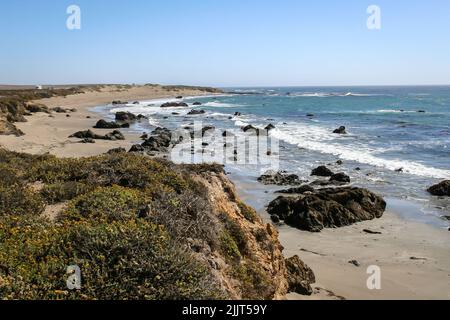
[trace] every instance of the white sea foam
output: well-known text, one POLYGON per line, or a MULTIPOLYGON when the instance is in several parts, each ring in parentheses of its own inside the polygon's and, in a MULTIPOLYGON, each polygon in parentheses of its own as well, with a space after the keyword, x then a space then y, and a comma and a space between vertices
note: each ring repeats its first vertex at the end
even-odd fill
POLYGON ((317 97, 321 98, 332 97, 364 97, 383 96, 391 96, 387 94, 374 94, 354 93, 350 92, 344 93, 340 93, 320 92, 314 92, 312 93, 294 93, 289 95, 292 97, 317 97))
POLYGON ((332 141, 337 139, 332 135, 326 129, 315 126, 302 126, 298 127, 288 126, 280 129, 279 127, 271 131, 271 135, 278 139, 305 149, 311 150, 322 153, 335 155, 344 160, 359 162, 394 171, 402 167, 404 173, 440 179, 445 179, 450 178, 450 170, 440 169, 424 165, 419 163, 406 160, 396 159, 384 159, 374 155, 382 150, 373 149, 363 146, 345 145, 332 141))
POLYGON ((205 103, 202 105, 208 107, 227 108, 242 107, 242 105, 227 103, 220 102, 216 101, 213 101, 205 103))

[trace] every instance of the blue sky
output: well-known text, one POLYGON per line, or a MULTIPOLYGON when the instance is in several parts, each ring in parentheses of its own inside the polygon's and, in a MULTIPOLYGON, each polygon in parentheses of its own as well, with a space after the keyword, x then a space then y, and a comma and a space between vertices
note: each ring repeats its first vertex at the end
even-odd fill
POLYGON ((226 86, 337 85, 353 85, 450 84, 450 0, 371 0, 317 0, 313 1, 291 0, 83 0, 15 0, 0 2, 0 83, 22 84, 73 83, 154 83, 226 86), (66 27, 66 8, 74 3, 81 8, 82 30, 69 31, 66 27), (376 31, 366 29, 367 7, 374 3, 381 8, 382 28, 376 31))

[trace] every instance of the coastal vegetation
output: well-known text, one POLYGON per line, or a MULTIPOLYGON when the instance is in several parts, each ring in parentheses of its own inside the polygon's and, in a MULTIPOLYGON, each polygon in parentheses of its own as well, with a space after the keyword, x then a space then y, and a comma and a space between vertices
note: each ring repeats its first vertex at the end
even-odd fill
POLYGON ((275 230, 263 224, 251 208, 242 203, 235 193, 234 188, 218 165, 175 165, 169 162, 131 153, 113 153, 89 158, 63 159, 48 155, 35 156, 0 149, 0 299, 262 299, 281 298, 288 291, 284 261, 275 230), (66 285, 67 267, 75 265, 81 269, 81 290, 69 290, 66 285), (55 214, 47 214, 55 208, 60 208, 55 214))

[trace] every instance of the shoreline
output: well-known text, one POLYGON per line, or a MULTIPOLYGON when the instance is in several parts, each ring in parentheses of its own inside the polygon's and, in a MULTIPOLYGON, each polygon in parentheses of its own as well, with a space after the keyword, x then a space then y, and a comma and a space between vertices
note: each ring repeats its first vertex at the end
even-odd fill
POLYGON ((93 129, 97 121, 104 118, 108 118, 108 115, 102 114, 91 109, 108 104, 115 100, 125 100, 130 101, 172 98, 179 96, 202 96, 211 95, 211 92, 188 88, 182 89, 165 89, 161 87, 134 87, 124 90, 118 89, 114 86, 109 86, 98 91, 90 91, 80 94, 72 95, 65 97, 55 97, 33 101, 46 105, 50 108, 59 107, 68 109, 75 108, 77 112, 67 113, 54 113, 50 115, 46 113, 36 113, 27 117, 27 122, 15 123, 16 127, 26 134, 22 136, 0 136, 0 146, 12 151, 39 154, 49 153, 59 157, 85 157, 98 155, 115 148, 124 148, 128 151, 133 144, 140 141, 142 133, 133 133, 130 129, 122 130, 125 137, 124 141, 111 141, 97 140, 95 144, 81 144, 77 138, 69 138, 74 132, 90 129, 97 134, 104 134, 113 130, 93 129))
MULTIPOLYGON (((381 219, 359 223, 351 226, 337 229, 327 229, 318 234, 300 231, 284 225, 278 228, 280 241, 285 248, 284 253, 285 258, 297 255, 315 271, 317 281, 314 294, 310 297, 288 294, 287 299, 338 299, 342 297, 348 299, 450 299, 450 289, 445 280, 450 278, 450 258, 448 254, 448 232, 425 224, 405 219, 399 214, 389 209, 381 219), (366 286, 366 266, 378 264, 382 269, 382 291, 369 291, 366 286), (367 235, 362 232, 364 228, 381 231, 382 235, 367 235), (349 263, 350 260, 357 260, 362 266, 357 267, 349 263)), ((92 110, 115 100, 126 100, 150 102, 182 95, 186 98, 207 97, 207 93, 190 96, 189 91, 159 92, 128 92, 87 93, 79 95, 38 100, 49 107, 77 108, 77 112, 65 114, 53 113, 54 118, 50 118, 48 114, 40 113, 27 117, 28 122, 16 124, 25 133, 23 137, 0 136, 0 145, 9 150, 28 153, 40 154, 48 152, 59 157, 82 157, 98 155, 114 148, 129 148, 140 139, 141 134, 132 132, 132 128, 123 130, 126 141, 109 141, 97 140, 95 144, 80 144, 77 139, 67 138, 74 132, 91 128, 98 120, 110 118, 112 114, 104 110, 92 110)), ((265 222, 270 222, 264 208, 265 203, 259 197, 245 191, 249 184, 232 174, 228 176, 237 187, 239 195, 247 203, 260 202, 256 209, 265 222)), ((106 133, 110 131, 94 129, 95 133, 106 133)), ((269 197, 276 198, 271 193, 269 197)))

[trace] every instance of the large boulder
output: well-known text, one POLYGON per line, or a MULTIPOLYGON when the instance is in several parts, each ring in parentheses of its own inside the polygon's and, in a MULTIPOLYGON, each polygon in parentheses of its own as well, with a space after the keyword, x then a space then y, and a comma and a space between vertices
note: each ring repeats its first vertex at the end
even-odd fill
POLYGON ((147 151, 162 152, 167 152, 169 147, 171 146, 172 140, 172 133, 169 129, 165 128, 158 127, 152 132, 150 137, 142 143, 142 147, 147 151))
POLYGON ((320 166, 312 170, 311 176, 332 177, 334 173, 329 169, 325 166, 320 166))
POLYGON ((118 121, 129 122, 138 120, 138 116, 134 115, 134 114, 129 112, 125 112, 121 111, 116 113, 115 116, 116 121, 118 121))
POLYGON ((351 179, 347 174, 343 173, 335 173, 337 174, 333 174, 330 178, 330 181, 333 182, 346 183, 350 183, 351 181, 351 179))
POLYGON ((333 133, 338 134, 347 134, 346 129, 346 127, 344 126, 343 126, 339 127, 340 128, 334 130, 333 133))
POLYGON ((386 207, 386 202, 379 196, 365 189, 345 187, 346 188, 329 188, 316 190, 312 193, 309 193, 295 197, 289 197, 281 196, 274 200, 270 203, 267 210, 270 215, 275 215, 289 225, 302 230, 314 232, 319 232, 325 228, 333 228, 347 226, 361 221, 370 220, 381 217, 385 211, 386 207))
POLYGON ((440 183, 432 186, 426 190, 431 194, 437 196, 450 196, 450 180, 445 180, 440 183))
POLYGON ((99 129, 112 129, 125 128, 129 128, 131 124, 127 123, 120 124, 114 121, 109 122, 105 120, 102 119, 98 121, 94 127, 94 128, 99 129))
POLYGON ((207 112, 204 110, 195 109, 191 110, 188 114, 189 115, 199 115, 204 114, 207 112))
POLYGON ((298 175, 285 173, 280 171, 276 172, 273 171, 269 171, 264 174, 258 178, 259 182, 265 185, 271 185, 286 186, 293 185, 291 186, 298 185, 304 183, 304 181, 300 179, 298 175))
POLYGON ((303 295, 311 295, 313 292, 311 285, 315 283, 316 281, 314 273, 310 267, 308 267, 297 255, 285 260, 285 263, 287 272, 287 276, 289 287, 289 291, 297 293, 303 295))

